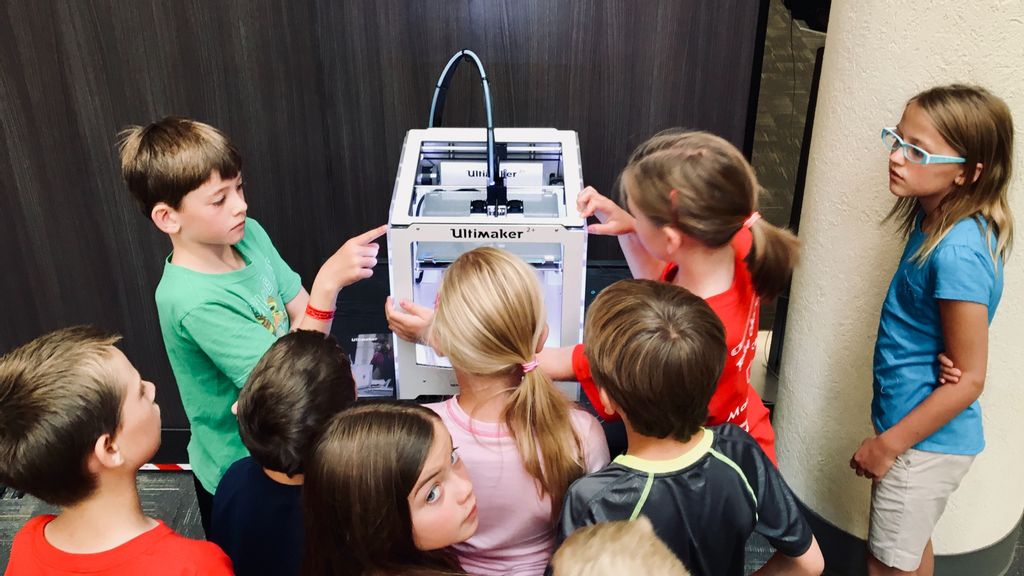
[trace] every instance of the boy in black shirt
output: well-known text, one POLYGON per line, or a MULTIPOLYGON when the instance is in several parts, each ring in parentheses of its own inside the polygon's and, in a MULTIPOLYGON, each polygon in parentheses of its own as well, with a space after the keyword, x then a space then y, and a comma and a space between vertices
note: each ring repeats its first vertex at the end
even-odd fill
POLYGON ((237 408, 240 437, 251 455, 234 463, 220 482, 214 497, 210 540, 220 545, 233 561, 238 576, 266 574, 295 575, 299 572, 304 541, 301 495, 304 455, 326 421, 353 403, 356 397, 355 384, 347 356, 334 339, 319 332, 301 330, 287 334, 276 341, 258 362, 240 393, 237 408))
POLYGON ((694 575, 743 575, 745 544, 753 531, 761 533, 778 551, 757 574, 820 574, 825 566, 820 550, 787 485, 758 444, 739 427, 729 424, 704 429, 708 404, 725 361, 724 329, 716 315, 702 299, 672 284, 641 280, 622 280, 605 289, 589 308, 584 337, 588 359, 604 405, 620 414, 627 430, 628 451, 602 470, 579 479, 571 485, 564 502, 558 532, 559 543, 577 528, 596 523, 648 516, 657 534, 694 575))

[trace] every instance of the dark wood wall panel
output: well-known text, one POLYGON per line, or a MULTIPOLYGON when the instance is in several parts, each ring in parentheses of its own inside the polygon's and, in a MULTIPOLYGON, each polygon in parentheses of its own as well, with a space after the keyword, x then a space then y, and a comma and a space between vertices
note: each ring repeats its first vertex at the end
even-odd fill
MULTIPOLYGON (((121 128, 173 114, 197 118, 223 129, 243 151, 250 214, 264 223, 282 254, 310 284, 322 260, 350 235, 385 221, 403 138, 408 129, 424 127, 436 77, 451 54, 464 47, 477 51, 488 70, 497 126, 550 126, 579 132, 586 181, 609 193, 630 149, 658 130, 676 125, 711 130, 742 146, 750 115, 751 82, 759 68, 758 26, 764 0, 452 0, 251 0, 200 1, 150 0, 33 1, 5 0, 0 6, 0 251, 5 265, 0 291, 6 309, 0 329, 0 353, 53 328, 89 322, 125 334, 124 348, 143 374, 158 383, 166 429, 187 428, 161 340, 152 296, 170 245, 139 211, 121 181, 114 137, 121 128)), ((484 115, 477 73, 464 61, 452 86, 445 113, 445 126, 482 125, 484 115)), ((591 259, 621 259, 613 239, 593 239, 591 259)))

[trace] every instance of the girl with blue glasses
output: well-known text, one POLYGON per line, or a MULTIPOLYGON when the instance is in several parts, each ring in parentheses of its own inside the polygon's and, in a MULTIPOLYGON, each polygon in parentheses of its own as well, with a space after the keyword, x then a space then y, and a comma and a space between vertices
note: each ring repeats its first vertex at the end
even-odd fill
POLYGON ((979 86, 949 85, 927 90, 910 99, 896 128, 882 129, 882 140, 888 152, 889 189, 897 199, 886 220, 896 221, 908 241, 882 307, 874 356, 872 418, 876 435, 865 439, 850 461, 852 469, 873 481, 869 535, 868 574, 933 573, 932 532, 951 496, 984 446, 979 396, 983 390, 988 352, 988 329, 1003 292, 1003 263, 1012 248, 1013 220, 1006 193, 1011 173, 1013 127, 1010 112, 1003 101, 979 86), (936 358, 943 352, 959 371, 955 384, 936 358))

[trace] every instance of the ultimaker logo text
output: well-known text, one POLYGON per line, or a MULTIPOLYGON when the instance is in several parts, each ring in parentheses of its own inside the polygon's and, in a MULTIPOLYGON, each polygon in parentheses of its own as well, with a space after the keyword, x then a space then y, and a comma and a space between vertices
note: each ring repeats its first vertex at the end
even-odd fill
POLYGON ((503 229, 487 230, 482 230, 470 228, 450 228, 452 237, 456 239, 521 239, 524 231, 512 231, 503 229))
MULTIPOLYGON (((488 170, 471 169, 466 171, 467 176, 472 177, 488 177, 488 170)), ((517 175, 517 171, 512 171, 501 169, 500 173, 503 178, 513 178, 517 175)))

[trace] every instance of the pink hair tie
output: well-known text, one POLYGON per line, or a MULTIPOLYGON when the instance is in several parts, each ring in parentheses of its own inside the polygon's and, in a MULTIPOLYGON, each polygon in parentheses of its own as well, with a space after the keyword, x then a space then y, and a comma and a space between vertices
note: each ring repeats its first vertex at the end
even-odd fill
POLYGON ((761 213, 755 211, 743 222, 743 227, 749 229, 753 224, 762 219, 761 213))
POLYGON ((535 357, 533 361, 528 362, 521 365, 523 370, 524 375, 529 373, 538 367, 539 362, 535 357))

